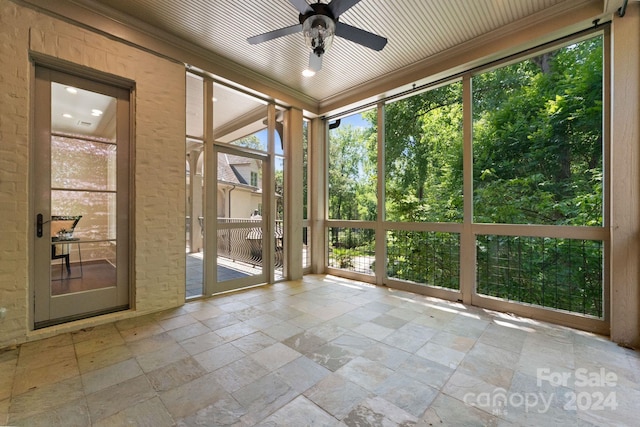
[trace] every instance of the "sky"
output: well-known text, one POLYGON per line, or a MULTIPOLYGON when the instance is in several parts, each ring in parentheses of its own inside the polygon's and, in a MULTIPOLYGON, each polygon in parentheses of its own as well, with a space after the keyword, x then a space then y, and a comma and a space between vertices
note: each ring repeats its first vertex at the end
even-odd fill
MULTIPOLYGON (((370 127, 369 122, 362 118, 362 113, 357 113, 349 116, 343 117, 341 119, 341 126, 350 125, 355 128, 366 128, 370 127)), ((255 134, 259 139, 265 148, 267 147, 267 128, 262 130, 255 134)), ((276 131, 276 155, 283 155, 283 151, 281 147, 281 142, 279 136, 276 131)))
POLYGON ((363 128, 367 128, 370 127, 370 123, 362 118, 362 113, 357 113, 355 114, 341 118, 341 126, 349 124, 356 128, 359 127, 363 128))

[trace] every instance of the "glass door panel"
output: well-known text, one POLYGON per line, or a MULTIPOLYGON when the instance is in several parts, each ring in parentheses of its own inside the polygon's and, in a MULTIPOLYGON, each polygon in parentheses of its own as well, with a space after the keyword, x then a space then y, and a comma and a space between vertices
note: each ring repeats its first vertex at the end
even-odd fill
POLYGON ((34 244, 35 292, 35 326, 40 327, 128 307, 128 177, 129 91, 41 68, 36 70, 36 95, 38 101, 35 113, 36 120, 35 191, 36 232, 34 244))
POLYGON ((264 209, 267 204, 262 184, 267 164, 267 157, 227 147, 217 146, 215 152, 217 163, 217 207, 218 215, 216 223, 217 233, 216 279, 214 293, 255 285, 267 282, 267 272, 272 251, 267 239, 266 219, 267 213, 264 209))
POLYGON ((274 224, 274 246, 275 250, 274 255, 274 280, 280 280, 284 278, 284 262, 285 258, 284 235, 285 223, 284 225, 285 215, 285 182, 284 157, 275 155, 275 198, 276 216, 274 224))

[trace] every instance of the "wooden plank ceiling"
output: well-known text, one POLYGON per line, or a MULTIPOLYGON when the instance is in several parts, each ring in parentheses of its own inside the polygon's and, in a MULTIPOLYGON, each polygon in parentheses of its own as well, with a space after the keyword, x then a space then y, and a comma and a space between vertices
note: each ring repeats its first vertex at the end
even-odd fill
POLYGON ((248 37, 298 23, 298 12, 288 0, 75 0, 76 3, 99 6, 103 13, 111 13, 120 20, 127 19, 133 24, 148 24, 228 59, 261 75, 321 102, 353 88, 392 74, 432 56, 511 24, 560 13, 584 1, 578 0, 362 0, 340 16, 340 21, 386 37, 389 42, 382 51, 376 52, 344 39, 336 38, 331 48, 324 56, 323 69, 311 78, 302 77, 301 72, 308 64, 309 52, 300 33, 286 36, 257 45, 251 45, 246 41, 248 37))

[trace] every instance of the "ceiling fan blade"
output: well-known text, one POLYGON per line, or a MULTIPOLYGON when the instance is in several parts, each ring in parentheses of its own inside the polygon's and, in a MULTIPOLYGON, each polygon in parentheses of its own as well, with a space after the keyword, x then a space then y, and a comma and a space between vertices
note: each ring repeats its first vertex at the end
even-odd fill
POLYGON ((382 50, 385 46, 387 42, 387 39, 378 35, 372 33, 349 25, 338 21, 336 25, 335 35, 341 37, 369 48, 378 51, 382 50))
POLYGON ((302 24, 297 24, 291 26, 272 31, 258 35, 250 37, 246 40, 251 44, 256 44, 260 43, 291 34, 297 33, 302 31, 302 24))
POLYGON ((333 14, 334 18, 338 18, 344 12, 352 7, 361 0, 333 0, 327 5, 333 14))
POLYGON ((312 11, 312 9, 308 3, 304 0, 289 0, 292 5, 298 10, 300 14, 304 15, 308 12, 312 11))
POLYGON ((321 69, 322 65, 322 56, 319 56, 312 52, 311 51, 309 58, 309 69, 314 71, 317 72, 321 69))

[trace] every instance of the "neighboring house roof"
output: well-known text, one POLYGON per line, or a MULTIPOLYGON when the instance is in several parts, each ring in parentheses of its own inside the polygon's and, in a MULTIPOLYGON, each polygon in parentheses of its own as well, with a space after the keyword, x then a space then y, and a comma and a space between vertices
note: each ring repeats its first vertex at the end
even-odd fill
POLYGON ((227 158, 227 155, 218 155, 218 180, 231 183, 239 183, 239 182, 234 171, 232 170, 227 158))
POLYGON ((242 184, 249 185, 244 178, 237 169, 235 165, 230 165, 231 170, 233 171, 238 181, 242 184))
POLYGON ((239 171, 237 167, 251 165, 251 160, 241 156, 223 154, 218 156, 218 181, 228 183, 234 185, 245 185, 255 189, 255 186, 251 186, 239 171))

